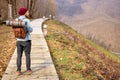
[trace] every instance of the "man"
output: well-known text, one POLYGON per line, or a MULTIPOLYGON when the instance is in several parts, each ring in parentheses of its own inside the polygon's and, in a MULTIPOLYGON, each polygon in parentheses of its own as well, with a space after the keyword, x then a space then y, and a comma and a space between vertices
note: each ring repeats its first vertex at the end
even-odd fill
POLYGON ((25 29, 27 30, 27 34, 25 38, 25 39, 20 38, 16 38, 17 42, 16 44, 17 48, 17 70, 16 74, 19 75, 21 75, 21 67, 22 59, 21 61, 22 57, 23 51, 25 52, 26 60, 26 67, 27 71, 26 72, 27 74, 31 74, 31 66, 30 68, 31 64, 30 54, 31 52, 31 35, 30 34, 33 30, 32 26, 29 19, 28 20, 29 14, 29 12, 27 8, 21 8, 20 7, 19 12, 20 17, 15 20, 21 20, 27 22, 27 26, 26 24, 25 29))

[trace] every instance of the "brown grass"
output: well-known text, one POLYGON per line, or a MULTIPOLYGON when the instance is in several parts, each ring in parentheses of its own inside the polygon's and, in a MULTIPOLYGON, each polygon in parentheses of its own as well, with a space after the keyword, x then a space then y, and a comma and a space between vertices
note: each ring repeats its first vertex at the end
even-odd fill
POLYGON ((15 40, 13 32, 11 27, 6 26, 4 25, 0 25, 0 80, 1 80, 2 76, 5 71, 11 57, 14 51, 15 47, 15 40))
POLYGON ((51 20, 49 21, 46 22, 46 23, 48 26, 48 34, 46 38, 50 49, 51 54, 53 58, 57 71, 60 78, 60 80, 119 80, 120 78, 120 70, 119 72, 120 66, 120 58, 117 57, 110 52, 101 47, 94 43, 89 40, 85 39, 84 37, 73 30, 68 26, 64 24, 57 21, 51 20))

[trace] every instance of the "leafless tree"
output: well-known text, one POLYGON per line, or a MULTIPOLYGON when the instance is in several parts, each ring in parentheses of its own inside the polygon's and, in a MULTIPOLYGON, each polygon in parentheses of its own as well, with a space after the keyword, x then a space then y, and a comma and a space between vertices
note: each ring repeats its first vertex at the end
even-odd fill
POLYGON ((57 10, 58 10, 56 1, 54 0, 48 0, 48 3, 46 5, 46 14, 49 15, 55 15, 53 16, 57 15, 57 10))
POLYGON ((8 2, 7 0, 0 0, 0 11, 1 19, 3 20, 7 19, 8 12, 7 8, 8 10, 8 4, 7 6, 8 2))
POLYGON ((18 11, 20 7, 25 7, 29 8, 30 14, 31 14, 33 18, 38 18, 43 16, 47 16, 50 15, 50 14, 55 16, 57 13, 57 7, 56 0, 0 0, 1 1, 0 4, 0 14, 1 16, 1 11, 3 15, 7 17, 8 13, 8 4, 12 4, 12 14, 13 18, 17 17, 18 15, 18 11), (7 11, 3 11, 5 12, 3 14, 2 10, 5 10, 7 11), (3 3, 6 5, 1 4, 3 3))

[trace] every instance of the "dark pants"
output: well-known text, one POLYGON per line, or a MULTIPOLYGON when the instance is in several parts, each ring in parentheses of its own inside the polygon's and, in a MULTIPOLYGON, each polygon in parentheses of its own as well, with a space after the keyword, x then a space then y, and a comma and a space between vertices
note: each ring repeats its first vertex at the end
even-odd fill
POLYGON ((28 41, 17 41, 17 45, 16 43, 17 49, 17 71, 21 71, 21 66, 22 58, 23 50, 25 52, 26 60, 26 66, 27 70, 31 70, 30 66, 31 66, 30 51, 31 53, 31 41, 30 40, 28 41))

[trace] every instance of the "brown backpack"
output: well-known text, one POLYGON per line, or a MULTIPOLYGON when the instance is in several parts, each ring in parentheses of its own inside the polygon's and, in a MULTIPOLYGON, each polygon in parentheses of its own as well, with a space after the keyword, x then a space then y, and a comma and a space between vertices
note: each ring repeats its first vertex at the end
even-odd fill
MULTIPOLYGON (((27 35, 27 31, 25 30, 25 26, 20 26, 22 21, 23 20, 18 20, 18 26, 12 26, 14 33, 15 37, 18 38, 25 39, 26 35, 27 35)), ((16 22, 12 21, 14 25, 14 23, 16 22)))

